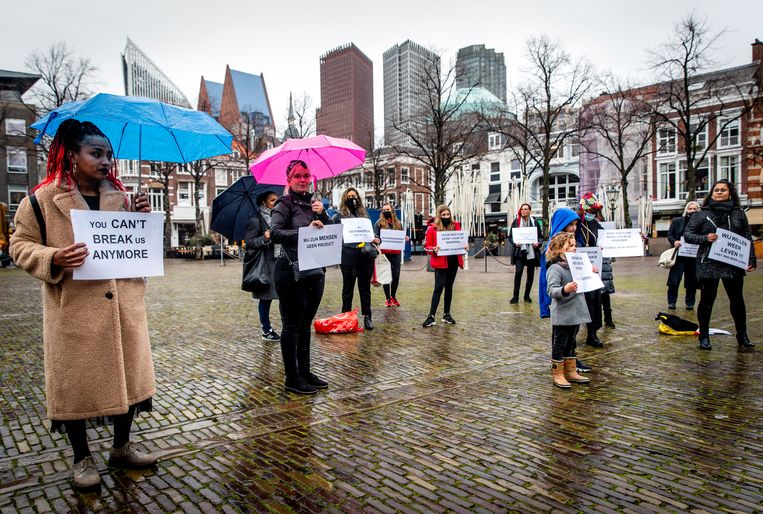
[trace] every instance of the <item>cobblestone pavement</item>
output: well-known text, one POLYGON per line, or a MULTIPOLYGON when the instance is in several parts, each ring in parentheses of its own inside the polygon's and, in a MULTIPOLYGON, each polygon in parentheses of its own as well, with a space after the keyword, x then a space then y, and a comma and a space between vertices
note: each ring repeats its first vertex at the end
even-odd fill
MULTIPOLYGON (((70 485, 70 451, 64 437, 48 433, 44 410, 39 284, 20 270, 0 270, 0 374, 1 386, 0 511, 251 512, 763 512, 763 351, 739 353, 733 337, 715 337, 713 352, 699 352, 694 338, 659 336, 653 317, 665 307, 665 272, 656 267, 656 259, 619 259, 615 266, 617 292, 613 297, 617 328, 603 330, 605 349, 580 348, 580 354, 593 368, 591 384, 564 391, 552 387, 549 367, 550 325, 537 319, 537 304, 508 305, 513 268, 491 261, 489 273, 483 273, 483 261, 472 260, 472 271, 458 273, 453 312, 458 324, 422 329, 433 281, 420 256, 401 273, 400 308, 384 309, 381 289, 373 289, 375 331, 359 334, 314 337, 314 371, 331 381, 331 389, 308 398, 285 394, 279 346, 259 339, 256 304, 239 289, 240 264, 209 262, 166 261, 166 277, 150 279, 147 300, 158 383, 154 412, 137 420, 133 439, 162 456, 156 469, 139 472, 110 470, 105 462, 111 435, 108 428, 91 429, 90 435, 104 483, 100 493, 77 494, 70 485)), ((751 338, 763 341, 763 275, 757 271, 746 283, 751 338)), ((319 317, 336 313, 340 307, 340 272, 331 269, 319 317)), ((720 293, 712 326, 733 330, 724 294, 720 293)), ((679 308, 678 315, 695 318, 679 308)))

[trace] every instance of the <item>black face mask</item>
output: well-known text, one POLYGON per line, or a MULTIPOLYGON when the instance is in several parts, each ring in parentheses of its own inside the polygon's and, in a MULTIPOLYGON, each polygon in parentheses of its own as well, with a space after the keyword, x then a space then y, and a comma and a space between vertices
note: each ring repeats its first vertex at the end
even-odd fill
POLYGON ((384 217, 389 220, 390 219, 392 219, 392 212, 390 211, 384 211, 383 214, 384 217))
POLYGON ((347 206, 351 209, 356 209, 358 206, 358 199, 356 198, 348 198, 346 202, 347 206))
POLYGON ((441 218, 441 222, 444 227, 448 227, 449 226, 451 222, 451 218, 441 218))

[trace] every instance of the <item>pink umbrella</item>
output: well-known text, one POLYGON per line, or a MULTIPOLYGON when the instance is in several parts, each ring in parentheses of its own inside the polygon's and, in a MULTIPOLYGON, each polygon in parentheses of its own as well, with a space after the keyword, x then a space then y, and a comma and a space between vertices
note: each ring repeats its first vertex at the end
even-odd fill
POLYGON ((289 139, 277 147, 263 152, 251 166, 250 171, 258 183, 277 184, 286 185, 286 168, 291 160, 302 160, 307 164, 310 171, 316 181, 335 176, 364 163, 366 151, 362 148, 349 140, 322 135, 300 139, 289 139))

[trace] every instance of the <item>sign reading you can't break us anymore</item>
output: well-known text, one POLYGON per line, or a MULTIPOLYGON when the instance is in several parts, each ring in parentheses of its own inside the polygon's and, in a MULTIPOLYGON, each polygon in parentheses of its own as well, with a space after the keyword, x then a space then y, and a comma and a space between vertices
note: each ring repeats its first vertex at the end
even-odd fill
POLYGON ((142 277, 163 275, 163 233, 164 213, 135 213, 103 211, 71 210, 71 218, 75 242, 84 242, 87 246, 89 254, 82 266, 74 269, 73 280, 92 280, 142 277))

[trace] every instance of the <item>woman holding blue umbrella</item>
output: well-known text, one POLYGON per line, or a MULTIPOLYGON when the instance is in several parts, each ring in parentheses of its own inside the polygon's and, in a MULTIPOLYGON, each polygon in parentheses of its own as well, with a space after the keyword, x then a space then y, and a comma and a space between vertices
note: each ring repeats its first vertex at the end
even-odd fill
POLYGON ((139 450, 128 441, 133 418, 138 412, 150 411, 156 388, 144 301, 145 279, 73 280, 73 269, 82 266, 88 254, 86 244, 74 242, 70 214, 71 209, 151 212, 147 195, 138 193, 130 200, 116 174, 111 143, 93 123, 68 120, 60 125, 50 147, 47 176, 19 206, 15 219, 16 230, 11 239, 11 253, 17 265, 42 281, 44 359, 47 413, 52 422, 52 431, 66 432, 74 452, 73 478, 76 488, 91 488, 100 485, 100 477, 87 442, 86 420, 110 416, 114 422, 114 442, 109 454, 110 465, 133 468, 148 467, 156 463, 156 457, 139 450))

